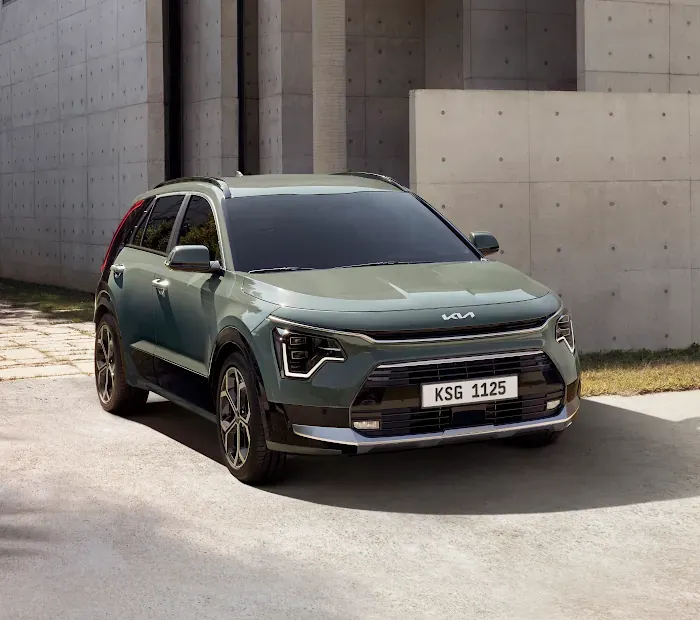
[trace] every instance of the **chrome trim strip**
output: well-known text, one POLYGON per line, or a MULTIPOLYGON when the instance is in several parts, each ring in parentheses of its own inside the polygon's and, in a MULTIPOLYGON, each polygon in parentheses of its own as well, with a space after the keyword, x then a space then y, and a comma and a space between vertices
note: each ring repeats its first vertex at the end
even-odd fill
POLYGON ((414 444, 437 444, 444 441, 475 438, 497 437, 510 434, 515 434, 526 431, 549 428, 562 430, 570 424, 578 411, 581 399, 577 398, 561 408, 557 416, 531 422, 522 422, 500 426, 491 425, 458 429, 450 429, 442 432, 374 438, 362 436, 350 428, 309 426, 293 424, 293 432, 298 436, 327 443, 351 446, 363 449, 371 449, 377 447, 404 446, 414 444))
POLYGON ((548 328, 553 320, 557 319, 561 309, 554 314, 540 327, 506 332, 493 332, 485 334, 480 334, 460 336, 453 336, 433 338, 410 339, 398 340, 377 340, 364 334, 311 326, 291 321, 272 315, 268 318, 273 322, 282 325, 313 331, 361 339, 372 344, 386 345, 401 344, 414 344, 444 342, 459 341, 528 335, 533 335, 541 333, 548 328))
POLYGON ((541 350, 528 350, 519 352, 510 352, 499 354, 480 355, 474 356, 454 358, 443 358, 435 360, 428 360, 390 364, 383 364, 376 367, 376 369, 390 369, 408 367, 416 367, 420 366, 444 364, 477 361, 506 358, 533 356, 545 353, 541 350))

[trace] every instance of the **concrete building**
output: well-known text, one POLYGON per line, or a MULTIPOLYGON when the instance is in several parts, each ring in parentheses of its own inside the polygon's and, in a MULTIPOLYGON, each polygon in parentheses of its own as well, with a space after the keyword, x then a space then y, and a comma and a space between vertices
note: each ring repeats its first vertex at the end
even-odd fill
POLYGON ((359 170, 377 171, 411 184, 469 228, 489 227, 505 241, 502 259, 563 289, 596 291, 580 301, 585 332, 596 328, 591 298, 609 310, 615 292, 619 324, 601 336, 586 335, 593 347, 684 345, 700 338, 700 260, 690 238, 700 222, 692 208, 694 183, 700 180, 700 167, 693 157, 695 96, 700 90, 700 2, 694 0, 195 0, 0 0, 0 276, 91 288, 112 232, 133 196, 166 177, 181 175, 359 170), (595 274, 584 267, 591 248, 619 254, 625 239, 647 239, 670 221, 685 248, 672 259, 637 257, 644 244, 632 244, 624 261, 596 263, 595 274), (662 320, 653 334, 622 319, 640 301, 645 282, 658 284, 662 320), (562 272, 560 256, 535 257, 540 235, 563 234, 575 220, 578 247, 561 242, 569 266, 562 272), (574 196, 582 212, 572 219, 573 207, 539 222, 544 204, 569 205, 574 196), (648 279, 623 292, 619 279, 640 264, 648 279), (635 206, 626 220, 614 208, 632 197, 635 206), (652 152, 660 161, 637 161, 652 152), (660 214, 652 205, 673 206, 660 214))

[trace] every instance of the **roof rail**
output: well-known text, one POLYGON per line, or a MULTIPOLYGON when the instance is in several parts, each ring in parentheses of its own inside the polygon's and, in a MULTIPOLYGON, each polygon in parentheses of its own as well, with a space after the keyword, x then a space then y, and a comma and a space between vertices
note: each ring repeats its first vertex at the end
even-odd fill
POLYGON ((155 189, 175 184, 191 182, 201 182, 216 185, 223 193, 225 198, 231 198, 231 193, 228 184, 222 179, 214 177, 202 176, 193 176, 191 177, 184 177, 168 180, 156 185, 155 189))
POLYGON ((408 191, 408 189, 393 178, 381 174, 368 172, 344 172, 342 173, 334 173, 335 175, 352 176, 363 178, 379 180, 389 184, 403 191, 408 191))

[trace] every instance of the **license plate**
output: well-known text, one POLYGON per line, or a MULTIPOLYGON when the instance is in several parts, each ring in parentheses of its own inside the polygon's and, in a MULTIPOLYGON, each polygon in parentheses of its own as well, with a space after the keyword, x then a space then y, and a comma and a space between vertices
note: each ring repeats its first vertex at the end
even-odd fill
POLYGON ((518 398, 518 377, 514 376, 485 379, 422 385, 422 408, 430 408, 513 399, 518 398))

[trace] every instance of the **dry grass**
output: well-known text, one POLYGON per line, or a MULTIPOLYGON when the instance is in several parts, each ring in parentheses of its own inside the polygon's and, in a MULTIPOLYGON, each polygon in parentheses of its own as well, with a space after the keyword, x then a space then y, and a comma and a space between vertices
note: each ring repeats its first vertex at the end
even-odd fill
POLYGON ((82 322, 91 321, 94 308, 94 295, 75 291, 63 288, 15 281, 14 280, 0 279, 0 301, 18 307, 30 308, 44 312, 52 318, 68 322, 82 322))
POLYGON ((681 350, 612 352, 583 355, 581 360, 583 371, 582 390, 584 396, 615 395, 632 395, 700 389, 700 346, 694 345, 689 348, 681 350))

